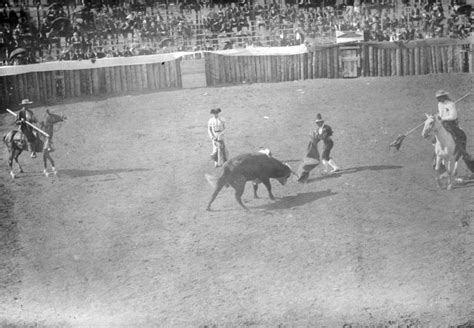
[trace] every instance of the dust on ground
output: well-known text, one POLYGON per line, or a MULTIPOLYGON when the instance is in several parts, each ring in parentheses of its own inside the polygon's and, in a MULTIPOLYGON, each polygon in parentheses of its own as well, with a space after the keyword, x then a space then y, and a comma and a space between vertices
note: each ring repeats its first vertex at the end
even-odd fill
MULTIPOLYGON (((64 113, 69 119, 55 134, 56 150, 53 154, 60 176, 44 178, 40 159, 32 160, 24 153, 20 158, 26 172, 13 182, 8 174, 6 149, 0 153, 1 172, 0 263, 0 323, 43 326, 173 326, 248 326, 271 327, 341 326, 345 324, 373 325, 454 326, 474 320, 474 240, 473 235, 474 183, 459 185, 450 192, 437 188, 431 167, 432 146, 421 138, 421 130, 406 138, 399 153, 389 149, 389 143, 424 119, 424 113, 436 112, 435 90, 442 88, 451 91, 453 100, 472 90, 474 76, 465 74, 412 77, 317 80, 174 91, 96 99, 50 107, 51 112, 64 113), (216 172, 209 157, 211 146, 205 130, 210 108, 221 107, 227 123, 226 140, 231 156, 268 147, 277 158, 297 167, 304 153, 316 114, 320 112, 335 131, 333 157, 347 172, 323 177, 318 168, 312 171, 308 184, 291 183, 284 187, 272 181, 276 201, 270 201, 264 188, 259 191, 261 199, 254 199, 248 185, 243 199, 251 211, 246 214, 234 200, 232 188, 222 190, 213 205, 214 212, 204 211, 212 191, 203 175, 216 172)), ((463 127, 468 135, 470 152, 474 152, 474 114, 471 97, 458 104, 463 127)), ((13 118, 7 114, 1 115, 1 133, 13 127, 13 118)), ((41 117, 44 106, 33 110, 41 117)), ((467 175, 466 168, 461 164, 460 175, 467 175)))

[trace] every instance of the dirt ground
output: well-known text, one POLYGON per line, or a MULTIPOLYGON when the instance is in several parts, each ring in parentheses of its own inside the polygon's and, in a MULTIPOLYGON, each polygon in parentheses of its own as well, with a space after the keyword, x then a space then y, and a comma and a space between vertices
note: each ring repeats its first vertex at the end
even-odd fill
MULTIPOLYGON (((474 75, 460 74, 397 78, 369 78, 305 81, 174 91, 96 99, 48 107, 52 112, 63 113, 69 118, 55 134, 57 178, 42 176, 42 160, 20 156, 26 172, 13 181, 8 174, 6 147, 0 154, 0 325, 47 327, 248 327, 341 327, 345 324, 366 325, 456 326, 474 321, 474 182, 459 185, 451 191, 438 189, 431 166, 432 146, 421 137, 421 130, 406 138, 399 153, 387 146, 397 136, 415 126, 436 110, 435 89, 448 89, 455 100, 473 89, 474 75), (235 201, 232 188, 222 190, 214 203, 212 212, 204 211, 213 189, 203 175, 217 172, 210 158, 211 146, 206 130, 210 107, 220 106, 227 123, 226 142, 231 156, 268 147, 276 158, 289 162, 295 170, 303 157, 318 111, 335 130, 333 157, 348 172, 323 177, 319 167, 312 171, 307 185, 290 181, 285 187, 272 180, 275 201, 271 201, 262 185, 259 199, 254 200, 249 183, 243 197, 251 212, 244 212, 235 201)), ((474 95, 458 104, 462 125, 468 136, 470 151, 474 153, 474 95)), ((0 115, 2 135, 13 126, 13 117, 6 113, 0 115)), ((38 106, 34 111, 40 117, 47 108, 38 106)), ((459 175, 468 174, 462 162, 459 175)))

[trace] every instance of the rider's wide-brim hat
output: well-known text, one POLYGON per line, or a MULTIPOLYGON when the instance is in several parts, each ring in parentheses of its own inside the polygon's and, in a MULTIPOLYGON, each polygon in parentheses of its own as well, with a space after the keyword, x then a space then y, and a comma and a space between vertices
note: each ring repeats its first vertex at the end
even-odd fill
POLYGON ((315 122, 317 123, 320 122, 324 122, 324 121, 321 114, 317 114, 315 122))
POLYGON ((20 104, 20 105, 24 105, 33 104, 33 102, 28 99, 23 99, 21 103, 20 104))
POLYGON ((447 91, 443 90, 438 90, 436 93, 436 97, 447 96, 450 94, 447 91))
POLYGON ((210 113, 213 114, 217 114, 221 112, 221 109, 219 108, 215 108, 211 109, 210 113))

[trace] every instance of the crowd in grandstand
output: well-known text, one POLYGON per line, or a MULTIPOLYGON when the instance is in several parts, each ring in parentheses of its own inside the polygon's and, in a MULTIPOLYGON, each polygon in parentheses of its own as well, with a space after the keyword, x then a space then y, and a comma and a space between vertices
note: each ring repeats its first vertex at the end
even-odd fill
POLYGON ((240 40, 240 46, 257 45, 288 45, 301 43, 306 39, 334 36, 336 31, 362 31, 366 41, 403 41, 439 37, 463 38, 469 35, 471 28, 469 20, 465 15, 458 15, 450 5, 446 11, 442 5, 431 0, 422 0, 409 6, 410 10, 397 14, 389 3, 375 6, 362 0, 345 0, 345 4, 328 6, 313 6, 308 2, 302 1, 300 5, 280 6, 273 2, 263 6, 259 4, 251 5, 247 0, 211 6, 208 1, 187 0, 172 8, 134 6, 117 1, 115 5, 94 6, 92 0, 83 6, 70 10, 61 5, 53 5, 43 12, 40 22, 35 24, 25 8, 8 6, 8 1, 0 12, 0 19, 3 23, 0 35, 0 56, 5 64, 21 64, 53 59, 82 59, 149 54, 175 50, 215 49, 232 46, 233 41, 240 40), (61 49, 55 54, 54 49, 61 49), (222 39, 227 41, 223 46, 222 39))

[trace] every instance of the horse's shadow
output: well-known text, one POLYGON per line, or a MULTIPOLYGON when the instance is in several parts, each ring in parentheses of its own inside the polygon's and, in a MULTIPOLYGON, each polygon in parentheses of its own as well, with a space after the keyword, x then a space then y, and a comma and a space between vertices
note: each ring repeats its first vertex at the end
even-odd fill
POLYGON ((153 169, 138 168, 134 169, 112 169, 94 170, 72 169, 61 169, 59 172, 61 176, 66 176, 70 178, 90 177, 99 176, 110 175, 114 175, 118 178, 120 178, 120 173, 141 172, 146 171, 150 171, 153 169))
POLYGON ((474 177, 468 176, 464 177, 463 176, 464 180, 461 182, 456 182, 455 186, 454 184, 454 189, 470 188, 474 187, 474 177))
POLYGON ((258 206, 252 209, 277 210, 288 209, 301 206, 315 201, 327 197, 332 196, 337 194, 329 189, 324 191, 301 193, 295 195, 278 198, 272 203, 267 204, 258 206))
POLYGON ((344 169, 335 173, 330 174, 314 178, 308 179, 305 183, 309 183, 332 178, 337 178, 343 175, 347 174, 351 174, 363 171, 373 171, 388 170, 399 169, 403 167, 404 166, 396 165, 376 165, 372 166, 366 166, 356 167, 344 169))

